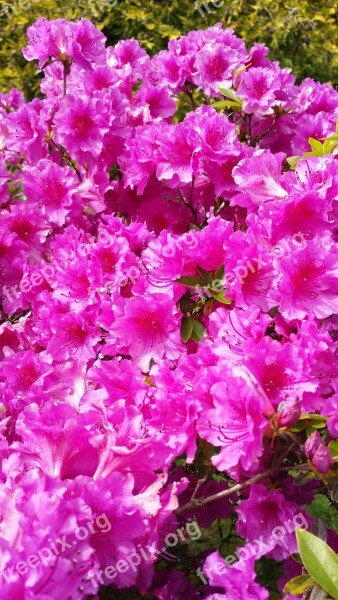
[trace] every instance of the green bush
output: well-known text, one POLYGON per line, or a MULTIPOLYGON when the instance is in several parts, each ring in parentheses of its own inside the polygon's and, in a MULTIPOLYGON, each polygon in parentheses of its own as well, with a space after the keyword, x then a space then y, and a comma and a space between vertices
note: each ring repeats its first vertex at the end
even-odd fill
POLYGON ((338 22, 335 0, 316 0, 316 2, 304 0, 263 0, 259 1, 235 0, 218 0, 219 8, 215 7, 212 2, 201 0, 197 9, 195 0, 104 0, 68 0, 61 3, 56 0, 6 0, 1 2, 2 10, 0 18, 0 86, 3 91, 15 86, 27 92, 28 98, 36 91, 30 87, 35 66, 25 62, 20 50, 25 44, 25 32, 28 26, 41 16, 50 19, 63 17, 74 21, 82 17, 91 19, 108 36, 108 43, 113 44, 120 39, 137 38, 146 50, 152 54, 166 47, 169 39, 184 34, 193 29, 204 28, 219 21, 232 28, 249 46, 256 42, 264 42, 270 49, 269 57, 280 61, 283 66, 291 67, 299 81, 307 76, 325 82, 338 83, 338 22))

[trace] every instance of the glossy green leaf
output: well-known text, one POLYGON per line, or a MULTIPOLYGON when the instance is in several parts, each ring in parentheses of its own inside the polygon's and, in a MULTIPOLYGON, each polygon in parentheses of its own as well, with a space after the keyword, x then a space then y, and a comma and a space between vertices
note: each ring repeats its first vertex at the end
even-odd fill
POLYGON ((214 279, 216 280, 220 280, 224 278, 224 273, 225 271, 224 264, 221 264, 218 268, 215 273, 214 279))
POLYGON ((192 297, 190 289, 188 289, 186 293, 180 298, 179 303, 180 309, 183 314, 184 314, 188 313, 191 307, 191 299, 192 297))
POLYGON ((316 413, 301 413, 300 420, 309 419, 316 421, 321 421, 325 423, 327 421, 327 417, 323 417, 323 416, 316 413))
POLYGON ((309 143, 311 147, 313 152, 318 156, 322 156, 323 154, 323 145, 317 140, 311 137, 308 138, 308 143, 309 143))
POLYGON ((338 440, 332 440, 328 445, 328 447, 330 451, 333 458, 336 459, 338 458, 338 440))
POLYGON ((188 287, 204 287, 205 285, 204 281, 201 278, 193 276, 183 276, 176 280, 176 282, 188 287))
POLYGON ((209 272, 198 266, 196 266, 196 268, 200 276, 205 283, 209 285, 212 285, 212 281, 213 281, 212 277, 209 272))
POLYGON ((191 337, 194 341, 198 343, 200 340, 206 336, 206 331, 204 326, 199 321, 195 320, 193 322, 193 330, 191 336, 191 337))
POLYGON ((295 170, 296 167, 301 157, 299 156, 293 156, 286 158, 286 160, 289 165, 291 169, 291 170, 295 170))
POLYGON ((248 63, 250 64, 244 65, 242 66, 235 71, 233 76, 234 78, 238 76, 241 73, 250 67, 252 63, 248 63))
POLYGON ((191 319, 187 317, 183 317, 181 321, 180 333, 182 341, 186 343, 187 342, 188 342, 191 337, 191 335, 193 331, 193 319, 191 319))
POLYGON ((212 104, 212 107, 217 109, 230 108, 241 108, 241 104, 237 103, 239 102, 232 101, 228 100, 230 101, 219 101, 212 104))
POLYGON ((326 139, 323 145, 323 153, 326 154, 330 154, 332 151, 336 146, 338 142, 337 140, 328 138, 329 139, 326 139))
POLYGON ((336 600, 338 600, 338 557, 328 545, 317 537, 304 529, 296 528, 296 533, 299 550, 303 563, 308 572, 323 589, 336 600))
POLYGON ((214 299, 221 303, 226 305, 230 305, 232 302, 233 301, 226 297, 226 290, 222 290, 218 292, 216 291, 211 290, 211 293, 214 299))
POLYGON ((242 103, 243 101, 237 96, 235 91, 234 90, 221 87, 220 86, 219 90, 222 94, 224 96, 228 98, 232 101, 240 105, 242 105, 242 103))

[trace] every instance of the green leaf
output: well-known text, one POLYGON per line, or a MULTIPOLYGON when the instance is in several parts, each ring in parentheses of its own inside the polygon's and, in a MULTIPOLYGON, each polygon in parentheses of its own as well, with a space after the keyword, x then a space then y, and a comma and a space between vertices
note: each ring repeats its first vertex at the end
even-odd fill
POLYGON ((201 278, 192 276, 182 276, 176 280, 176 282, 188 287, 204 287, 205 285, 204 281, 201 278))
POLYGON ((184 343, 188 342, 191 337, 191 335, 193 331, 193 326, 194 322, 193 319, 191 319, 187 317, 183 317, 181 320, 181 324, 180 331, 181 338, 184 343))
POLYGON ((323 422, 325 424, 327 420, 327 417, 323 417, 323 416, 316 413, 301 413, 300 418, 300 420, 308 419, 311 420, 323 422))
POLYGON ((193 330, 191 336, 191 337, 194 341, 198 343, 200 340, 206 336, 206 330, 204 326, 199 321, 195 320, 193 322, 193 330))
POLYGON ((327 544, 312 534, 305 530, 300 528, 296 528, 296 533, 299 550, 303 563, 308 572, 323 589, 336 600, 338 600, 338 557, 327 544))
POLYGON ((212 107, 217 109, 230 108, 237 107, 241 108, 241 106, 238 102, 227 100, 229 101, 218 101, 211 104, 212 107))
POLYGON ((308 426, 307 425, 306 432, 307 436, 310 437, 312 433, 313 433, 317 430, 322 428, 325 426, 321 425, 312 424, 308 426))
POLYGON ((308 140, 308 142, 316 156, 322 156, 323 154, 323 145, 317 140, 311 137, 309 137, 308 140))
POLYGON ((299 156, 292 156, 287 158, 286 159, 286 160, 289 165, 291 170, 295 170, 296 167, 301 157, 299 156))
POLYGON ((225 267, 224 269, 224 264, 221 264, 218 268, 215 273, 214 279, 217 280, 222 280, 224 277, 225 267))
POLYGON ((252 63, 248 63, 250 64, 244 65, 242 66, 235 71, 233 76, 234 78, 236 77, 245 70, 250 67, 252 63))
POLYGON ((243 101, 237 96, 234 90, 220 87, 218 91, 222 93, 222 95, 228 98, 232 101, 241 106, 242 106, 243 101))
POLYGON ((198 266, 196 266, 196 268, 200 276, 207 285, 212 285, 213 280, 212 277, 209 272, 198 266))
POLYGON ((311 589, 315 583, 315 580, 309 575, 302 575, 294 578, 289 581, 286 585, 284 591, 288 592, 293 595, 299 595, 304 593, 311 589))
POLYGON ((226 305, 230 305, 232 302, 232 300, 228 299, 226 296, 226 290, 216 291, 210 290, 212 295, 214 299, 221 303, 226 305))
POLYGON ((329 451, 330 449, 331 454, 334 459, 338 458, 338 440, 332 440, 328 445, 329 451))
POLYGON ((338 142, 337 140, 328 138, 328 139, 325 140, 323 146, 323 153, 326 154, 330 154, 333 149, 334 149, 338 142))
POLYGON ((180 309, 183 314, 185 314, 189 312, 190 311, 191 295, 191 291, 188 289, 186 293, 180 298, 179 303, 180 309))
POLYGON ((295 425, 290 428, 290 431, 293 432, 299 432, 304 430, 308 427, 307 426, 305 422, 298 421, 295 425))

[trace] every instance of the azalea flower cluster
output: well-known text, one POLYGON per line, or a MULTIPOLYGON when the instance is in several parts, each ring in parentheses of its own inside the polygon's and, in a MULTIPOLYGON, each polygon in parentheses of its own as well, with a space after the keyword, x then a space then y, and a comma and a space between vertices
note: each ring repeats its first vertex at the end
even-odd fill
MULTIPOLYGON (((233 567, 225 565, 215 582, 198 589, 183 571, 155 569, 159 553, 136 569, 118 570, 102 583, 118 589, 135 588, 160 600, 190 598, 266 600, 269 592, 256 580, 255 563, 263 555, 283 563, 286 577, 301 568, 289 556, 297 551, 294 531, 279 539, 271 532, 300 513, 311 527, 306 508, 335 465, 329 442, 338 437, 337 341, 338 337, 337 229, 338 167, 335 153, 302 157, 292 171, 285 158, 310 152, 309 137, 318 140, 335 134, 338 115, 338 92, 309 79, 297 86, 292 73, 267 59, 267 48, 257 43, 250 51, 230 30, 218 25, 169 42, 169 48, 151 59, 135 39, 106 48, 104 35, 85 19, 77 23, 40 19, 28 29, 24 58, 36 61, 42 74, 40 96, 28 102, 18 90, 0 94, 1 312, 0 339, 0 408, 1 474, 0 511, 1 599, 6 600, 84 599, 99 592, 90 576, 150 545, 160 550, 166 535, 194 516, 203 528, 218 518, 237 519, 237 534, 249 543, 263 537, 254 558, 233 567), (112 526, 108 532, 96 531, 47 562, 26 563, 52 540, 67 536, 104 513, 112 526), (262 474, 261 480, 205 507, 195 501, 262 474), (304 487, 294 486, 294 472, 303 462, 311 475, 304 487), (202 480, 198 466, 206 469, 202 480)), ((195 567, 207 568, 221 557, 211 552, 195 556, 195 567)))

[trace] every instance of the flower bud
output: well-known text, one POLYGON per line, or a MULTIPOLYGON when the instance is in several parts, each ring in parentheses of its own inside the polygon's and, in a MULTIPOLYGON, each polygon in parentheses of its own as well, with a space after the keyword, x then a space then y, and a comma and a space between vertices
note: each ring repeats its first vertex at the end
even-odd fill
POLYGON ((328 472, 333 465, 333 461, 332 457, 328 448, 321 444, 316 451, 312 459, 312 463, 316 470, 320 473, 324 474, 328 472))
POLYGON ((305 443, 305 451, 306 457, 312 460, 313 457, 316 451, 322 444, 321 437, 318 431, 313 432, 311 435, 305 443))
POLYGON ((301 413, 300 404, 298 398, 293 398, 285 401, 285 402, 280 412, 278 422, 279 427, 291 427, 299 420, 301 413))

